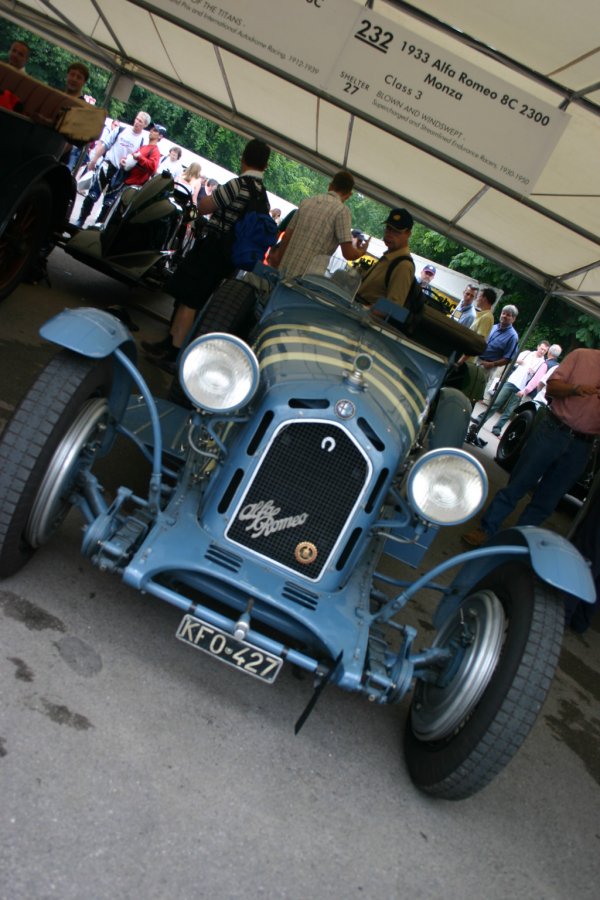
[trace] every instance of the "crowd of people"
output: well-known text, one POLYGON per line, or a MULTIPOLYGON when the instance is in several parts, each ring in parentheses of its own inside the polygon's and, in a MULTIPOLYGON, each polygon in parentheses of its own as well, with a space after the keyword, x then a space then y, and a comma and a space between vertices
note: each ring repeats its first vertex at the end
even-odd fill
MULTIPOLYGON (((523 397, 549 398, 550 405, 532 431, 506 485, 495 496, 476 527, 462 535, 465 543, 473 548, 489 542, 528 491, 532 496, 519 518, 518 525, 542 525, 589 462, 594 440, 600 433, 600 350, 576 348, 561 361, 562 347, 544 339, 533 349, 518 351, 519 337, 514 325, 519 311, 514 304, 505 304, 494 322, 495 290, 469 283, 450 317, 462 327, 469 328, 486 339, 485 349, 475 358, 458 360, 456 365, 476 367, 490 384, 501 370, 509 372, 483 411, 474 417, 465 440, 474 446, 486 446, 478 433, 496 413, 500 414, 491 431, 498 436, 523 397)), ((264 175, 271 150, 262 140, 250 140, 241 157, 241 174, 224 184, 202 178, 200 164, 194 163, 183 169, 181 148, 173 146, 162 156, 157 145, 166 135, 166 127, 152 121, 148 112, 139 111, 130 127, 114 121, 104 130, 84 166, 94 173, 92 183, 83 201, 77 224, 83 228, 97 200, 104 198, 98 221, 103 222, 125 185, 141 185, 154 175, 166 172, 190 189, 200 216, 208 217, 201 240, 196 240, 165 287, 176 303, 168 334, 156 343, 141 342, 147 358, 167 371, 174 373, 177 359, 196 318, 221 280, 232 273, 231 244, 235 226, 251 201, 261 197, 268 212, 264 175), (144 144, 144 130, 149 128, 148 141, 144 144)), ((280 209, 270 209, 270 216, 277 222, 281 239, 268 253, 268 264, 290 279, 304 273, 316 255, 330 255, 339 247, 345 261, 358 261, 366 252, 370 243, 352 224, 347 202, 355 189, 352 173, 342 170, 334 174, 325 193, 303 200, 294 214, 282 221, 280 209)), ((437 268, 428 262, 417 277, 409 245, 414 221, 409 211, 400 207, 391 209, 384 222, 383 240, 387 250, 363 275, 358 299, 368 308, 382 297, 404 308, 418 282, 424 296, 430 295, 437 268)), ((89 73, 84 63, 72 63, 66 75, 65 92, 80 98, 89 73)), ((9 50, 8 63, 24 72, 30 54, 27 44, 16 40, 9 50)), ((583 522, 581 542, 596 555, 596 579, 598 542, 583 522)), ((578 631, 589 625, 589 610, 583 618, 572 604, 569 615, 578 631)), ((81 158, 81 149, 71 148, 68 163, 74 171, 81 158)))

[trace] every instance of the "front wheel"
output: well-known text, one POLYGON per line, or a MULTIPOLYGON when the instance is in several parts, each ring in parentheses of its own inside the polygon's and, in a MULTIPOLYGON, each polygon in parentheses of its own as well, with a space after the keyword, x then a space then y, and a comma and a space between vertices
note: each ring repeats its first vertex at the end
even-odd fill
POLYGON ((451 648, 452 658, 432 679, 418 681, 405 731, 405 755, 412 780, 422 791, 446 799, 463 799, 477 792, 492 780, 512 758, 531 729, 548 692, 558 661, 564 622, 563 604, 550 588, 538 579, 527 564, 511 563, 491 571, 474 589, 440 631, 434 645, 451 648))
POLYGON ((535 419, 535 411, 531 409, 524 409, 509 423, 502 436, 498 445, 495 460, 506 471, 512 471, 519 457, 524 444, 530 433, 535 419))
POLYGON ((0 436, 0 576, 5 577, 19 570, 38 547, 47 542, 63 520, 71 506, 71 497, 78 475, 85 466, 90 467, 109 420, 107 397, 111 381, 110 360, 97 362, 63 350, 41 372, 0 436))
POLYGON ((8 221, 0 237, 0 301, 8 296, 26 276, 35 260, 50 229, 52 206, 52 198, 49 186, 43 181, 31 185, 22 193, 10 214, 8 221))

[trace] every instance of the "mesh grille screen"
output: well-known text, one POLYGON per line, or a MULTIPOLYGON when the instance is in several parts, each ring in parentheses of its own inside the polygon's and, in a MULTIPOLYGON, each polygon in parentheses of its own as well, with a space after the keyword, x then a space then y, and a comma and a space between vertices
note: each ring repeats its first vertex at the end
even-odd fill
POLYGON ((270 446, 227 532, 230 539, 309 578, 318 578, 364 486, 369 470, 366 459, 341 427, 331 423, 295 422, 284 426, 270 446), (297 560, 304 542, 309 545, 305 553, 310 557, 315 547, 317 557, 308 563, 297 560))

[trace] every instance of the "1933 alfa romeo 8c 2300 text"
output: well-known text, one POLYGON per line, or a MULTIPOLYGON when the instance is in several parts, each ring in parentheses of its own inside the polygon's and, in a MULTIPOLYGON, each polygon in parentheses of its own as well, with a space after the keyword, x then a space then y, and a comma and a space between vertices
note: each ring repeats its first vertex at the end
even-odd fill
POLYGON ((223 283, 204 310, 199 332, 180 356, 179 387, 164 400, 153 397, 135 362, 135 345, 125 326, 108 312, 85 308, 65 311, 43 325, 42 335, 62 348, 39 375, 0 437, 0 576, 10 576, 53 534, 73 506, 85 520, 82 553, 102 570, 119 574, 126 584, 178 607, 183 614, 176 635, 181 641, 269 684, 287 663, 313 674, 315 691, 296 725, 299 729, 326 684, 361 693, 378 704, 397 703, 412 691, 405 733, 405 755, 412 780, 424 791, 448 799, 466 798, 487 784, 508 762, 531 729, 552 681, 563 632, 562 592, 593 600, 593 585, 584 560, 566 539, 538 527, 513 528, 500 533, 486 546, 427 567, 427 553, 440 528, 466 522, 484 505, 487 492, 486 474, 477 459, 461 449, 472 409, 464 394, 443 384, 456 354, 478 351, 473 335, 431 309, 408 337, 382 300, 378 317, 355 301, 351 274, 324 271, 289 282, 268 271, 223 283), (118 435, 125 435, 149 461, 148 493, 140 497, 125 485, 107 497, 95 471, 96 460, 109 454, 118 435), (416 649, 416 629, 402 619, 405 606, 424 589, 439 593, 430 646, 416 649))

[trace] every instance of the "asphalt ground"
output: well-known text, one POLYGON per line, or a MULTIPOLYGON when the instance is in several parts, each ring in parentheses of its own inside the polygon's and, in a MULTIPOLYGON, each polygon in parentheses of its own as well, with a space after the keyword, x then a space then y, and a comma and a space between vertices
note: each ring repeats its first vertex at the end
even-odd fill
MULTIPOLYGON (((0 900, 90 900, 187 898, 416 898, 420 900, 597 898, 600 840, 600 622, 584 636, 566 633, 558 672, 536 726, 513 761, 483 792, 463 802, 436 801, 416 791, 405 769, 401 746, 408 700, 395 707, 380 707, 334 688, 325 692, 300 734, 294 737, 293 725, 311 695, 311 681, 286 667, 270 688, 180 644, 174 637, 180 614, 173 608, 125 587, 115 576, 100 573, 80 555, 81 523, 72 514, 58 533, 20 573, 0 583, 0 900)), ((65 307, 125 305, 139 328, 135 339, 160 337, 171 306, 168 296, 129 289, 55 251, 50 258, 50 285, 22 286, 0 305, 0 418, 5 419, 54 351, 37 336, 40 324, 65 307)), ((136 458, 123 451, 112 457, 105 476, 114 484, 144 478, 136 458)), ((445 529, 427 558, 430 565, 460 550, 460 528, 445 529)), ((507 478, 492 460, 496 440, 490 434, 487 448, 472 451, 483 461, 495 491, 507 478)), ((426 634, 431 604, 427 595, 412 604, 409 617, 426 634)), ((552 516, 549 527, 567 535, 575 510, 565 505, 552 516)), ((166 388, 166 375, 141 363, 155 391, 166 388)))

